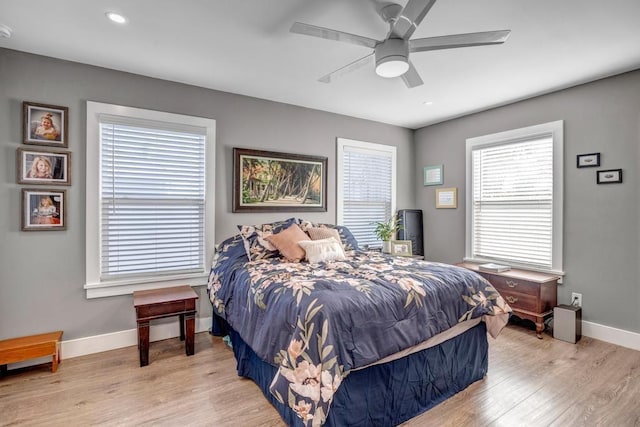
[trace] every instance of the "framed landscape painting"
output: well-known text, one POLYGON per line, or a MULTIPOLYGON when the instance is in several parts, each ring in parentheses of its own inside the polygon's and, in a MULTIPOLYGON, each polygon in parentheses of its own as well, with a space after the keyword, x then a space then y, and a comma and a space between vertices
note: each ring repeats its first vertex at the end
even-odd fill
POLYGON ((303 211, 326 211, 327 163, 327 158, 323 157, 236 148, 234 148, 234 167, 233 212, 303 211))

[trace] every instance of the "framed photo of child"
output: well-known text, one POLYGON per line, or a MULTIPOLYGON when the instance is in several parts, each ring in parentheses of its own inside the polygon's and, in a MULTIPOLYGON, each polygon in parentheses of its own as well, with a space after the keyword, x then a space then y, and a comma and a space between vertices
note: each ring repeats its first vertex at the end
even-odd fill
POLYGON ((54 146, 68 148, 68 107, 49 105, 24 101, 23 104, 23 143, 28 144, 50 146, 54 146))
POLYGON ((28 189, 22 189, 22 219, 21 223, 23 231, 50 230, 66 230, 66 190, 50 190, 28 189))
POLYGON ((70 172, 71 152, 57 152, 17 148, 17 160, 18 184, 48 184, 71 185, 70 172))

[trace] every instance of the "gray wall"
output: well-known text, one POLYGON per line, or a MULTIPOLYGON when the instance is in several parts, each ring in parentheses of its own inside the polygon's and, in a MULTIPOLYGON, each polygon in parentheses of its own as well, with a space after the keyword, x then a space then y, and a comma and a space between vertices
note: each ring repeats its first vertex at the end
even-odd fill
POLYGON ((424 128, 416 131, 416 172, 427 165, 444 164, 444 187, 458 187, 458 206, 457 210, 435 209, 435 187, 422 187, 420 172, 416 174, 416 204, 425 214, 425 246, 427 259, 451 263, 460 262, 464 256, 465 234, 465 142, 467 138, 558 120, 564 120, 564 266, 566 276, 558 291, 559 303, 569 303, 571 292, 583 293, 583 319, 597 323, 640 333, 640 252, 640 233, 638 172, 640 165, 640 71, 635 71, 424 128), (597 185, 595 168, 576 169, 576 154, 601 152, 601 169, 623 168, 623 184, 597 185))
MULTIPOLYGON (((131 295, 87 300, 83 287, 85 279, 85 145, 96 141, 85 141, 86 100, 103 102, 212 118, 217 121, 216 176, 216 243, 234 234, 236 224, 259 223, 294 216, 335 223, 336 136, 398 146, 398 208, 415 208, 413 131, 404 128, 257 99, 13 51, 0 48, 0 199, 0 237, 2 241, 0 256, 0 339, 51 330, 64 330, 64 339, 70 339, 135 328, 131 295), (21 146, 21 103, 25 100, 69 107, 69 149, 72 153, 72 186, 68 188, 67 231, 20 232, 20 189, 25 187, 16 184, 16 148, 21 146), (327 213, 232 214, 232 146, 324 156, 328 157, 328 209, 327 213)), ((204 288, 200 288, 199 316, 208 316, 211 312, 204 288)))

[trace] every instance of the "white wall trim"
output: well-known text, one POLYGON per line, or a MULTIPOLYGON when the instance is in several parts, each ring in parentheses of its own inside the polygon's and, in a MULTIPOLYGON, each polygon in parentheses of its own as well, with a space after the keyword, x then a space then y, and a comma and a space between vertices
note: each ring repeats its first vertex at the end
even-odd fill
POLYGON ((90 101, 86 101, 86 214, 85 287, 87 299, 119 295, 130 294, 135 290, 166 287, 184 283, 185 279, 201 277, 206 283, 215 244, 215 163, 216 141, 216 120, 203 117, 199 117, 90 101), (100 205, 101 183, 100 176, 101 166, 100 119, 107 116, 114 120, 124 120, 128 122, 142 121, 146 123, 153 122, 154 126, 167 127, 171 129, 182 129, 206 135, 205 154, 205 203, 204 234, 205 238, 203 263, 197 275, 185 274, 170 276, 139 277, 121 281, 105 280, 101 278, 100 258, 101 254, 101 212, 100 205))
POLYGON ((396 188, 397 182, 397 147, 383 144, 354 140, 345 138, 337 137, 337 144, 336 167, 337 172, 336 183, 336 224, 344 225, 344 206, 343 202, 344 194, 344 154, 346 149, 357 150, 363 150, 369 153, 376 151, 391 155, 392 168, 391 172, 392 176, 391 189, 391 215, 393 216, 396 211, 396 200, 397 192, 396 188))
MULTIPOLYGON (((63 341, 61 345, 62 363, 67 359, 97 353, 133 346, 137 346, 137 329, 130 329, 116 332, 63 341)), ((150 342, 158 341, 179 336, 179 322, 171 322, 154 325, 150 324, 150 342)), ((44 363, 51 362, 51 357, 34 359, 14 364, 9 364, 8 369, 12 369, 44 363)), ((211 327, 212 317, 207 317, 203 318, 196 318, 196 333, 208 331, 211 327)), ((131 351, 137 352, 137 348, 131 351)))
POLYGON ((640 333, 637 333, 616 328, 587 321, 582 321, 582 332, 584 336, 586 336, 613 344, 640 351, 640 333))

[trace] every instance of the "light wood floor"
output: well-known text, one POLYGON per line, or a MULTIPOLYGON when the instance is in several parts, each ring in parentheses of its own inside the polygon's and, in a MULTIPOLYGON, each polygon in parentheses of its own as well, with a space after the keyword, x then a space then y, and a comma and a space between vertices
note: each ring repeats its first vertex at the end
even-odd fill
MULTIPOLYGON (((186 358, 183 345, 177 338, 151 344, 150 365, 144 368, 138 366, 137 348, 132 347, 62 361, 57 374, 50 373, 50 364, 10 371, 0 382, 0 425, 59 426, 283 426, 281 419, 251 381, 237 377, 232 353, 218 338, 202 333, 196 335, 196 355, 186 358)), ((490 359, 488 375, 462 392, 422 415, 404 424, 409 427, 424 426, 640 426, 640 352, 585 338, 576 345, 555 340, 547 335, 541 340, 536 339, 534 332, 517 326, 508 326, 497 340, 490 339, 490 359)))

